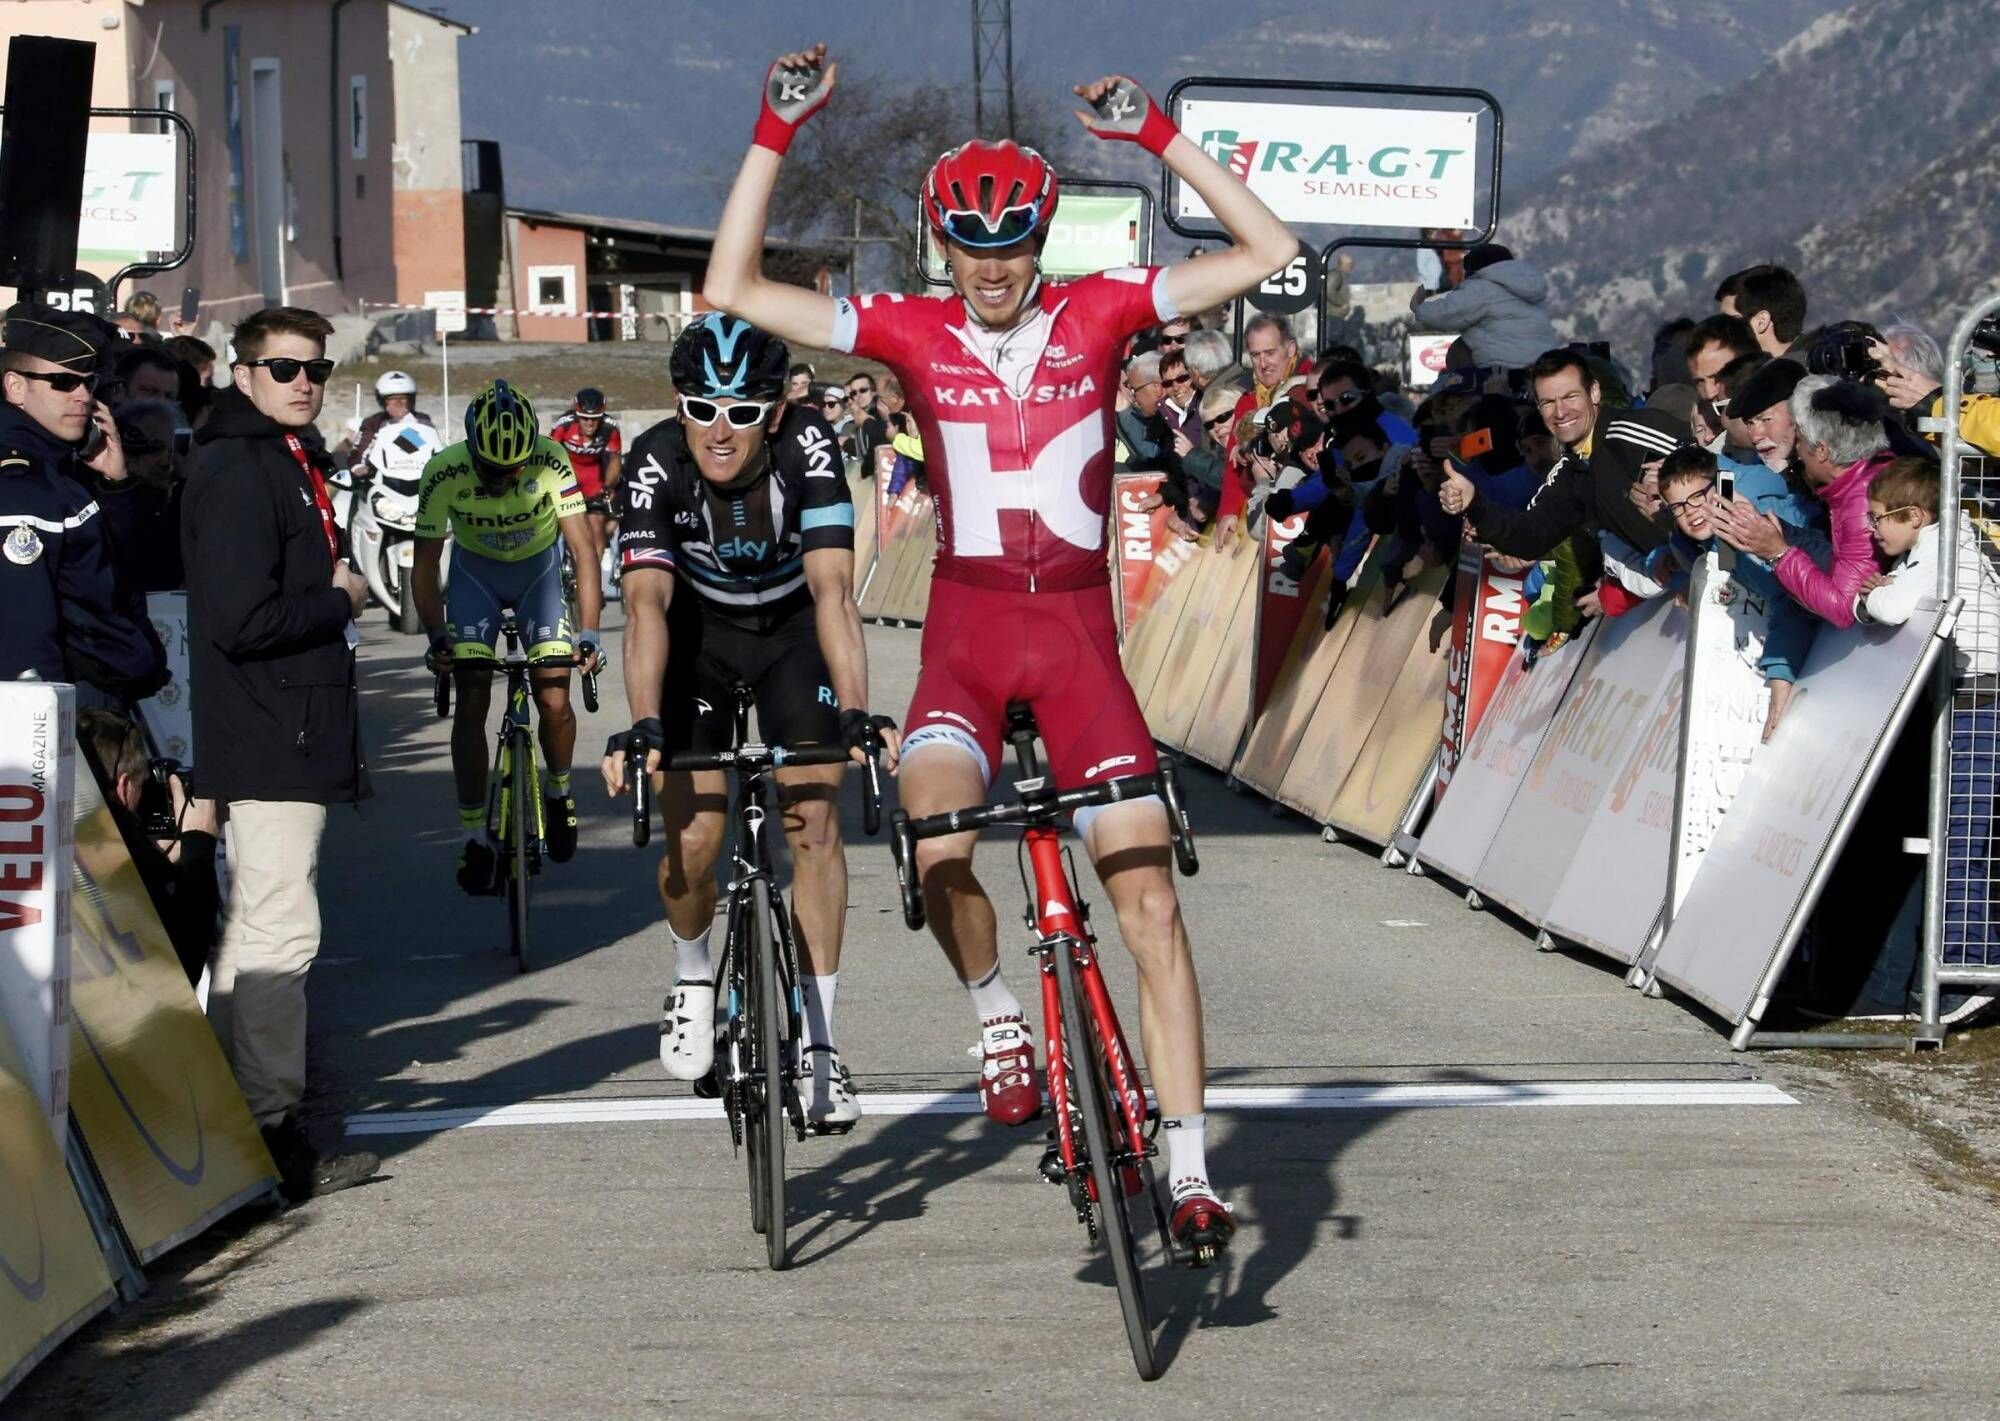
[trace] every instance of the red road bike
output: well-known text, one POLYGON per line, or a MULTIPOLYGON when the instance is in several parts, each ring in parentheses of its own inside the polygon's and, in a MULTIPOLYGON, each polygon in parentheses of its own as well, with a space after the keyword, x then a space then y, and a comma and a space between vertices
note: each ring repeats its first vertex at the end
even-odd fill
POLYGON ((1074 861, 1058 840, 1060 818, 1081 808, 1158 794, 1167 807, 1174 856, 1183 875, 1194 875, 1199 865, 1177 774, 1164 762, 1156 774, 1121 777, 1082 789, 1058 790, 1040 775, 1034 750, 1035 722, 1027 706, 1008 706, 1008 729, 1023 776, 1013 785, 1019 800, 915 819, 900 811, 893 817, 893 845, 906 924, 920 930, 926 921, 913 852, 916 840, 1002 825, 1025 826, 1018 862, 1029 901, 1023 920, 1034 933, 1045 1021, 1044 1046, 1047 1095, 1054 1116, 1053 1143, 1041 1163, 1044 1177, 1064 1187, 1090 1239, 1102 1242, 1111 1264, 1135 1367, 1146 1381, 1159 1375, 1133 1219, 1138 1199, 1147 1199, 1167 1257, 1175 1252, 1152 1166, 1159 1115, 1149 1104, 1101 972, 1087 906, 1074 889, 1074 861))

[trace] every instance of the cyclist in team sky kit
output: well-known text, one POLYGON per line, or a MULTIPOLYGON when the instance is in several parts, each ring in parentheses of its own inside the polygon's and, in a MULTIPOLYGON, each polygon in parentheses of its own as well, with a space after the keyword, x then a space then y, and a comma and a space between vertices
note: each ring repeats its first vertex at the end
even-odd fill
MULTIPOLYGON (((611 794, 624 792, 627 747, 644 746, 650 771, 663 753, 732 749, 734 685, 753 691, 761 739, 783 746, 847 742, 858 760, 877 729, 867 712, 868 678, 862 626, 853 595, 854 510, 834 432, 817 409, 784 402, 790 356, 785 342, 728 315, 709 315, 687 326, 669 357, 678 411, 634 440, 625 465, 625 504, 620 539, 625 607, 625 684, 635 727, 611 739, 602 769, 611 794)), ((837 817, 841 767, 785 767, 776 772, 793 864, 793 914, 800 958, 804 1048, 802 1097, 808 1124, 818 1132, 850 1129, 862 1111, 831 1031, 849 882, 837 817)), ((715 989, 709 938, 718 900, 714 872, 724 836, 727 789, 722 771, 665 774, 659 785, 667 841, 658 880, 675 949, 675 979, 663 1009, 659 1055, 671 1078, 700 1081, 713 1066, 715 989)), ((883 729, 883 763, 895 765, 895 738, 883 729)))
MULTIPOLYGON (((920 194, 924 215, 948 253, 955 295, 833 298, 766 278, 760 270, 768 208, 783 156, 801 124, 828 102, 837 74, 822 45, 782 57, 768 70, 758 125, 721 220, 703 292, 710 303, 794 342, 879 360, 896 372, 922 436, 940 533, 918 683, 904 728, 900 804, 915 817, 981 804, 999 763, 1007 702, 1023 699, 1035 710, 1056 784, 1067 787, 1156 768, 1151 736, 1120 665, 1106 553, 1114 398, 1128 336, 1235 298, 1285 266, 1297 241, 1260 200, 1180 133, 1134 81, 1114 75, 1077 87, 1083 124, 1095 137, 1140 143, 1200 196, 1232 238, 1232 246, 1162 268, 1113 270, 1058 284, 1041 279, 1038 255, 1057 201, 1057 175, 1040 155, 1011 143, 969 142, 938 159, 920 194)), ((1157 800, 1120 803, 1075 816, 1138 967, 1145 1057, 1164 1119, 1176 1238, 1219 1249, 1235 1225, 1209 1182, 1204 1149, 1202 1012, 1192 955, 1171 876, 1168 816, 1157 800)), ((970 869, 976 834, 919 841, 917 859, 929 922, 971 996, 981 1024, 983 1102, 991 1118, 1018 1124, 1040 1111, 1030 1028, 997 963, 995 910, 970 869)))

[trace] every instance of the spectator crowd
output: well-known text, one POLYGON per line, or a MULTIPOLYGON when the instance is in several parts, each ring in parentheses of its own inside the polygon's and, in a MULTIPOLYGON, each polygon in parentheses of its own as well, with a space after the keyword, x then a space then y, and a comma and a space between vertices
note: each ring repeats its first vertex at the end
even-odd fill
MULTIPOLYGON (((1935 421, 1945 390, 1944 356, 1933 337, 1908 321, 1811 320, 1806 287, 1791 270, 1767 263, 1732 274, 1714 292, 1714 309, 1663 322, 1637 378, 1601 343, 1561 342, 1543 275, 1504 245, 1438 242, 1409 306, 1416 328, 1454 333, 1442 375, 1427 389, 1409 390, 1350 343, 1305 351, 1284 316, 1253 313, 1243 325, 1238 364, 1220 312, 1166 325, 1135 340, 1117 396, 1120 468, 1157 474, 1170 529, 1183 538, 1261 536, 1261 519, 1307 516, 1282 556, 1297 580, 1323 548, 1333 556, 1325 619, 1330 627, 1373 551, 1391 591, 1426 567, 1453 566, 1467 540, 1525 581, 1524 654, 1529 666, 1595 618, 1616 618, 1657 597, 1686 598, 1691 569, 1710 549, 1752 617, 1746 655, 1769 684, 1764 740, 1779 736, 1819 628, 1904 622, 1937 590, 1944 539, 1957 547, 1956 742, 1990 772, 1953 779, 1945 961, 2000 962, 1985 906, 2000 728, 1993 706, 2000 651, 1995 512, 1978 496, 1944 507, 1935 421)), ((2000 401, 1992 375, 2000 329, 1981 330, 1959 419, 1975 448, 2000 456, 2000 401)))

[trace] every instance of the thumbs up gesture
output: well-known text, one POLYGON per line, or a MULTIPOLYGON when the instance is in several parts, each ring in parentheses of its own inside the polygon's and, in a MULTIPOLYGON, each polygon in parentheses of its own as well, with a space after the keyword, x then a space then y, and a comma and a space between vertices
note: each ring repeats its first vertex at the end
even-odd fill
POLYGON ((1458 515, 1465 513, 1473 499, 1476 489, 1454 462, 1444 460, 1444 478, 1439 490, 1440 505, 1447 514, 1458 515))

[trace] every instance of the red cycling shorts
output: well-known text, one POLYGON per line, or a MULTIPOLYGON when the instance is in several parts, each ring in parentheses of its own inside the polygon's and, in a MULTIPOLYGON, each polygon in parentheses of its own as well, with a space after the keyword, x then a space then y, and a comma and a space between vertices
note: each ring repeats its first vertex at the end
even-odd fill
POLYGON ((1047 769, 1060 789, 1080 787, 1108 778, 1153 773, 1158 766, 1150 732, 1122 668, 1108 584, 1058 592, 1001 590, 937 579, 933 583, 923 628, 920 674, 904 728, 904 754, 928 744, 952 743, 977 756, 989 785, 1003 765, 1006 706, 1014 700, 1030 704, 1046 748, 1047 769))

